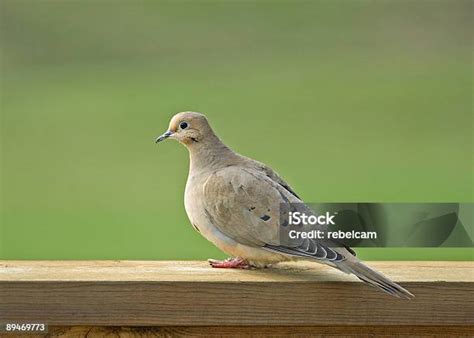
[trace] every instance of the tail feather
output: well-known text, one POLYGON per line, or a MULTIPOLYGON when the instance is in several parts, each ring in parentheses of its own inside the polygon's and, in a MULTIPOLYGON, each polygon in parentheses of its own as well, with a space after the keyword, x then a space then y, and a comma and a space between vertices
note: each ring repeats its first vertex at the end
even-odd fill
POLYGON ((411 299, 415 296, 410 292, 383 275, 369 267, 360 261, 355 259, 350 259, 341 262, 337 264, 337 268, 347 273, 352 273, 362 281, 387 293, 393 296, 400 298, 411 299))

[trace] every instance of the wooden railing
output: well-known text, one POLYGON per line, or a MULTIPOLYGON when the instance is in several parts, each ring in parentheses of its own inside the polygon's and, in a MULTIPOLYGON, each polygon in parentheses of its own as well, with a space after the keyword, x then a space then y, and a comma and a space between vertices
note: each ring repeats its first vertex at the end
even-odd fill
POLYGON ((229 336, 236 334, 287 336, 291 335, 385 333, 395 334, 474 335, 474 262, 373 262, 369 264, 410 290, 416 297, 412 300, 399 299, 389 296, 329 267, 305 262, 283 264, 279 267, 257 270, 211 269, 206 262, 184 261, 0 261, 0 323, 46 323, 52 333, 81 336, 91 332, 99 336, 108 333, 120 333, 124 336, 153 334, 166 336, 195 334, 229 336))

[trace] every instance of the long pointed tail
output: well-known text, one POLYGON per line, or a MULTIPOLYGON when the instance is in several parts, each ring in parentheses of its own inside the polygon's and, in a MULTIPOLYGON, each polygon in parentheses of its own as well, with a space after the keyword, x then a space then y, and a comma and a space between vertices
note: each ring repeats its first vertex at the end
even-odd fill
POLYGON ((358 277, 361 280, 391 295, 400 298, 411 299, 415 296, 410 292, 383 275, 369 267, 354 257, 354 258, 343 261, 337 264, 337 267, 341 270, 347 273, 351 273, 358 277))

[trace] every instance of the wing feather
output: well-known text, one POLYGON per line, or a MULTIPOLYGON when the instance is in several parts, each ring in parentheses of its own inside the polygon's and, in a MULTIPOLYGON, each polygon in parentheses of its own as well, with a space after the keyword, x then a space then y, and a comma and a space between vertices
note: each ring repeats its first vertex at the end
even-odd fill
POLYGON ((328 243, 311 239, 303 239, 295 241, 291 246, 282 244, 280 240, 280 209, 285 207, 291 210, 297 209, 308 214, 313 212, 293 193, 285 187, 285 182, 281 181, 277 182, 272 179, 268 173, 253 169, 231 166, 216 171, 207 179, 203 187, 204 193, 205 212, 210 220, 220 231, 238 242, 246 245, 262 247, 268 250, 287 254, 295 256, 306 257, 324 261, 338 262, 345 259, 345 250, 341 248, 331 248, 328 243))

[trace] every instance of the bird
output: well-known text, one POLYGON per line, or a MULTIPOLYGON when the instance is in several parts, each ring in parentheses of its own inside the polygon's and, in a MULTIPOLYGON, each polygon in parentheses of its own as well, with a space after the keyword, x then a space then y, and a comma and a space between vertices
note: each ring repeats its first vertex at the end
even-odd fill
POLYGON ((234 268, 238 269, 263 268, 280 262, 304 260, 313 261, 331 266, 345 273, 354 275, 362 281, 395 297, 409 299, 414 298, 413 294, 380 273, 369 267, 356 257, 356 253, 350 247, 316 239, 295 241, 295 243, 283 243, 279 239, 283 224, 280 218, 280 208, 297 205, 305 211, 311 211, 295 191, 270 167, 260 162, 237 153, 223 143, 213 130, 205 115, 197 112, 187 111, 178 113, 172 117, 167 130, 154 140, 156 144, 169 138, 178 141, 188 149, 190 161, 189 171, 184 194, 185 210, 193 228, 230 257, 222 261, 209 259, 210 265, 215 268, 234 268))

